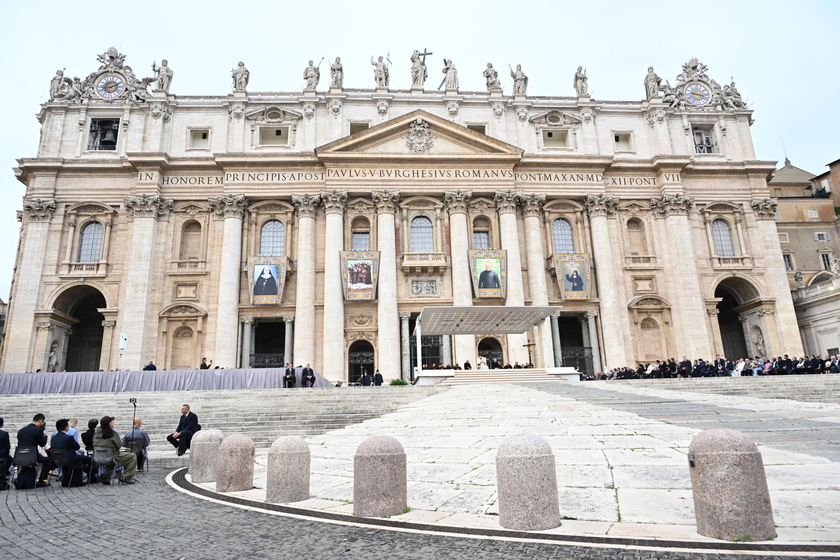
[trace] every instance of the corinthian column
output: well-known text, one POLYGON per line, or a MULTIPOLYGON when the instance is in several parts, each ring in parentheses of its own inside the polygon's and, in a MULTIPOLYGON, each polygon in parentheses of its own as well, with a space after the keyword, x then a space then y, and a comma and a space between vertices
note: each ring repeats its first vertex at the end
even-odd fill
MULTIPOLYGON (((239 310, 241 266, 242 223, 247 202, 244 195, 221 195, 207 199, 216 220, 224 220, 222 252, 219 270, 218 298, 216 321, 215 363, 223 368, 237 368, 237 343, 239 331, 239 310)), ((248 367, 247 363, 241 367, 248 367)))
MULTIPOLYGON (((505 306, 524 307, 524 293, 517 221, 516 214, 518 201, 520 194, 515 191, 495 191, 494 200, 499 214, 501 245, 506 252, 507 258, 507 283, 505 306)), ((516 361, 522 364, 528 363, 528 352, 524 345, 528 343, 527 334, 508 334, 507 338, 508 342, 508 361, 512 363, 516 361)))
POLYGON ((377 211, 377 247, 380 253, 378 292, 378 367, 386 378, 400 378, 400 347, 393 343, 399 331, 397 291, 395 224, 395 213, 399 198, 399 191, 373 191, 371 195, 377 211))
MULTIPOLYGON (((471 191, 456 190, 444 192, 444 204, 449 213, 451 256, 451 266, 453 305, 457 307, 472 306, 472 284, 468 258, 469 242, 467 220, 467 205, 471 197, 471 191)), ((454 360, 459 363, 469 360, 475 368, 476 362, 476 347, 474 335, 454 335, 455 355, 454 360)))
POLYGON ((751 200, 751 204, 756 213, 756 218, 764 255, 767 272, 765 276, 765 281, 770 293, 777 294, 775 303, 776 321, 779 331, 778 335, 783 346, 773 351, 779 354, 804 355, 804 351, 791 296, 778 238, 778 234, 775 222, 775 214, 778 200, 767 198, 751 200))
MULTIPOLYGON (((615 213, 618 199, 607 194, 587 195, 585 203, 590 219, 590 225, 601 314, 603 337, 603 345, 605 349, 607 368, 623 366, 628 364, 621 317, 623 305, 619 298, 618 280, 614 267, 615 260, 607 216, 615 213)), ((593 339, 590 343, 594 349, 597 341, 593 339)))
POLYGON ((323 376, 333 379, 346 379, 344 328, 344 299, 341 275, 340 253, 343 249, 343 217, 347 196, 347 191, 323 191, 320 196, 326 215, 324 281, 324 298, 323 361, 323 376))
POLYGON ((692 356, 711 356, 714 345, 711 334, 707 328, 705 299, 703 293, 693 243, 688 215, 693 203, 692 199, 681 194, 666 195, 650 198, 653 215, 659 220, 664 220, 664 230, 662 234, 667 244, 670 256, 665 267, 665 273, 670 276, 672 305, 671 314, 673 329, 674 347, 679 349, 677 353, 692 356))
MULTIPOLYGON (((530 294, 533 306, 547 306, 549 302, 546 280, 544 271, 545 253, 541 228, 542 209, 545 203, 545 195, 522 195, 520 198, 523 206, 527 264, 530 294)), ((539 363, 534 364, 538 367, 550 367, 555 363, 551 323, 550 318, 546 318, 535 330, 539 363)))
POLYGON ((49 233, 49 224, 55 212, 56 204, 51 200, 34 199, 36 200, 24 200, 23 224, 21 238, 20 256, 10 299, 6 329, 5 348, 2 371, 8 373, 20 373, 36 369, 42 365, 31 367, 29 352, 34 333, 33 320, 39 297, 39 289, 44 285, 40 281, 46 256, 45 252, 49 233))
POLYGON ((315 213, 319 196, 313 194, 293 195, 292 200, 296 208, 298 229, 297 245, 298 249, 297 262, 294 334, 293 345, 293 358, 300 364, 315 364, 315 293, 316 289, 315 232, 315 213))

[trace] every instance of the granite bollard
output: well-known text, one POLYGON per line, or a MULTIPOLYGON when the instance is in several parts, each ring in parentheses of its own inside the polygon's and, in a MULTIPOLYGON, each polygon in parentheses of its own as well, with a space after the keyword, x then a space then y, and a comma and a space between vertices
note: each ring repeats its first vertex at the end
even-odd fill
POLYGON ((253 441, 246 434, 238 433, 229 435, 220 444, 218 450, 218 460, 216 472, 216 492, 235 492, 249 490, 253 487, 255 447, 253 441))
POLYGON ((776 533, 771 504, 761 455, 756 445, 743 433, 730 429, 710 429, 697 434, 690 443, 688 455, 696 521, 698 534, 722 540, 761 541, 776 538, 776 533))
POLYGON ((354 515, 362 517, 384 517, 403 513, 407 506, 407 468, 406 455, 402 446, 395 438, 388 436, 372 436, 363 441, 357 449, 354 459, 354 515))
POLYGON ((220 430, 214 429, 198 431, 192 438, 190 450, 189 472, 192 482, 197 483, 201 483, 212 482, 216 480, 216 472, 218 461, 218 449, 220 444, 224 439, 224 435, 220 430))
POLYGON ((503 441, 497 451, 496 462, 499 514, 499 524, 506 529, 531 531, 552 529, 561 525, 559 509, 555 458, 550 446, 544 439, 534 434, 524 433, 510 436, 503 441))
POLYGON ((304 439, 298 436, 284 436, 275 440, 268 453, 266 492, 266 503, 285 503, 301 501, 309 498, 311 453, 307 444, 304 439))

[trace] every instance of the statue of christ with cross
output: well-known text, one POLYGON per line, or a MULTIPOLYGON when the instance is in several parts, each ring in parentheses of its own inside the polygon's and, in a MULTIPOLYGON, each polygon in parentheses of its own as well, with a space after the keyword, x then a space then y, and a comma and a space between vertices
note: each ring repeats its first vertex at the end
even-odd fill
POLYGON ((426 55, 433 55, 424 48, 424 52, 414 51, 411 57, 412 67, 411 66, 412 89, 423 89, 424 83, 428 76, 428 71, 425 62, 426 55))

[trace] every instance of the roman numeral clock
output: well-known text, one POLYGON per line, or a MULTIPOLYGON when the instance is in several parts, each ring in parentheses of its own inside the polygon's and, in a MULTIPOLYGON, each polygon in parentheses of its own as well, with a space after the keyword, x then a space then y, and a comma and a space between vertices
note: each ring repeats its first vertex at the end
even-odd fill
POLYGON ((112 73, 108 73, 103 75, 97 80, 95 88, 96 93, 103 99, 112 99, 121 95, 125 90, 125 82, 124 78, 117 74, 112 73))
POLYGON ((684 93, 686 100, 690 103, 696 106, 705 106, 711 99, 710 89, 705 84, 698 82, 694 82, 688 84, 685 88, 684 93))

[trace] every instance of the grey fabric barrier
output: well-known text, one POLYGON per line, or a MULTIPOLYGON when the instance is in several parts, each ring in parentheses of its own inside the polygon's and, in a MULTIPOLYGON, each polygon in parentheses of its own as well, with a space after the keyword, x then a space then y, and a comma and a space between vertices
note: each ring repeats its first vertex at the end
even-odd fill
MULTIPOLYGON (((154 371, 86 372, 29 373, 16 373, 0 374, 0 394, 32 394, 164 391, 193 390, 222 390, 247 389, 282 388, 285 368, 265 368, 259 369, 160 370, 154 371)), ((333 387, 332 383, 316 372, 315 387, 333 387)), ((302 368, 295 368, 296 387, 302 387, 302 368)))

